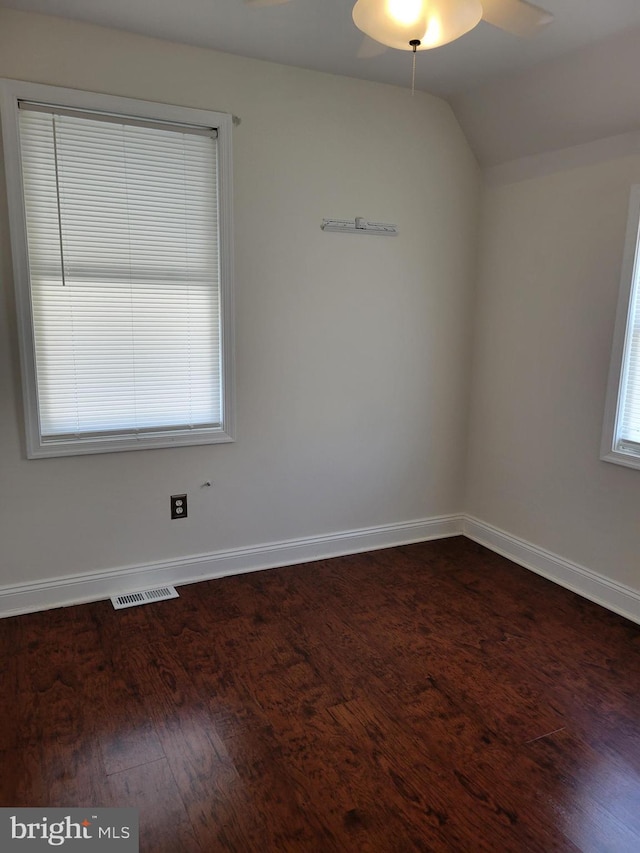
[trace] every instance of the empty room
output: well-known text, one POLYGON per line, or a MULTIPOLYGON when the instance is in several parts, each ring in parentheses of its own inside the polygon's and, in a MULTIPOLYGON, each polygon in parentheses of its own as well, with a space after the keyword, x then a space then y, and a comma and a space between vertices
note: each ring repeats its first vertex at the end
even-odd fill
POLYGON ((0 849, 165 853, 336 853, 439 851, 639 853, 640 847, 640 242, 640 5, 632 0, 216 0, 0 0, 0 849))

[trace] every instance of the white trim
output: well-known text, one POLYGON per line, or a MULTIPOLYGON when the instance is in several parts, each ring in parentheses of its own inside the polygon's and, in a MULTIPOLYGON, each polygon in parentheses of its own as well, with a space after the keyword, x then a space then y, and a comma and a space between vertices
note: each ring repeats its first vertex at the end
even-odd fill
POLYGON ((107 599, 114 595, 136 592, 167 585, 176 586, 216 578, 376 550, 412 543, 463 535, 522 566, 640 625, 640 592, 610 579, 475 518, 458 514, 444 516, 265 544, 115 569, 61 577, 45 581, 0 587, 0 618, 107 599))
POLYGON ((160 586, 185 584, 230 575, 250 572, 418 542, 461 535, 462 529, 462 515, 449 515, 432 518, 259 545, 116 569, 62 577, 46 581, 0 587, 0 618, 59 607, 106 599, 114 595, 143 591, 160 586))
POLYGON ((640 592, 622 584, 613 581, 597 573, 470 516, 465 516, 463 522, 463 534, 474 541, 526 568, 630 620, 640 624, 640 592))

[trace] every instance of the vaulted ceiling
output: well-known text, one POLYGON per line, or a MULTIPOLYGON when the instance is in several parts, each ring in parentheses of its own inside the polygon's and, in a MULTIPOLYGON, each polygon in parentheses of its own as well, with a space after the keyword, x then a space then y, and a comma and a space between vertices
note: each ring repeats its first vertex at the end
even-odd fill
MULTIPOLYGON (((554 22, 532 39, 519 39, 484 23, 457 41, 417 55, 416 88, 449 98, 481 163, 491 165, 522 156, 632 130, 640 124, 640 100, 635 79, 640 66, 640 0, 536 0, 555 16, 554 22)), ((363 37, 350 18, 354 0, 295 0, 280 6, 251 8, 239 0, 15 0, 0 0, 0 6, 72 18, 152 36, 296 66, 405 86, 410 84, 411 58, 409 53, 391 50, 370 59, 356 58, 363 37)))

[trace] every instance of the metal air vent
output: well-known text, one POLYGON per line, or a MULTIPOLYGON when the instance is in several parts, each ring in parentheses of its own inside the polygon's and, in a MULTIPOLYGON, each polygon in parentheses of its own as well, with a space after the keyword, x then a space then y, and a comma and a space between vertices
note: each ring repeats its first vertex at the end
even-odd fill
POLYGON ((172 599, 180 596, 174 587, 167 587, 169 586, 142 592, 130 593, 111 597, 111 599, 114 609, 121 609, 144 604, 156 601, 172 599))

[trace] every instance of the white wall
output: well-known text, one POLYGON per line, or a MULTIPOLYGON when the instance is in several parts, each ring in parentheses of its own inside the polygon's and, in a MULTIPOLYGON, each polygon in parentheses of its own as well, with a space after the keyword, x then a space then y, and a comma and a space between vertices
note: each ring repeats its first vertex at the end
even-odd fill
POLYGON ((58 19, 0 10, 0 76, 236 113, 243 121, 234 132, 237 314, 237 440, 236 444, 27 461, 24 453, 6 204, 1 195, 2 296, 0 306, 0 586, 358 528, 425 518, 460 511, 462 497, 470 328, 470 290, 474 260, 478 169, 450 108, 439 99, 393 87, 283 67, 58 19), (398 223, 401 236, 389 239, 326 234, 319 229, 322 217, 356 217, 398 223), (191 517, 181 522, 169 521, 169 494, 188 492, 191 517), (199 488, 209 478, 213 488, 199 488))
POLYGON ((466 509, 474 517, 640 593, 640 472, 600 461, 599 455, 606 386, 618 292, 630 186, 640 181, 640 152, 619 156, 625 146, 639 152, 637 135, 520 162, 494 171, 484 193, 477 307, 466 509))

